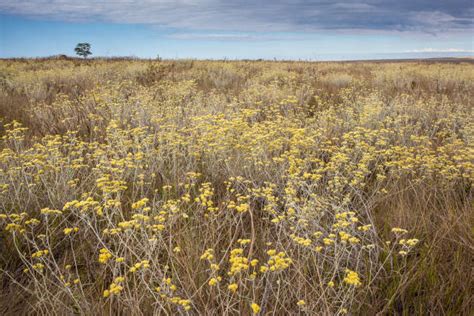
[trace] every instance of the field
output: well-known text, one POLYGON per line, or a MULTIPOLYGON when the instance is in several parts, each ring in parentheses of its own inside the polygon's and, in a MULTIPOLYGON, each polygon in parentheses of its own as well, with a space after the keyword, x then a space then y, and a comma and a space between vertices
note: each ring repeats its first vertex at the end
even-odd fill
POLYGON ((194 61, 47 59, 43 60, 0 60, 0 315, 36 314, 211 315, 344 315, 402 314, 407 315, 467 315, 474 310, 474 214, 473 210, 474 150, 474 63, 436 61, 327 63, 250 61, 194 61))

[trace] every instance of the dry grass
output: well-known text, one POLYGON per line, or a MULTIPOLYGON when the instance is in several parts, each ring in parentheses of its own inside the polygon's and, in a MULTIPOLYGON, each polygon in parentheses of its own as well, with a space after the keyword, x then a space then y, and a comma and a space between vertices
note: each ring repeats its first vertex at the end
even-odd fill
POLYGON ((0 313, 5 314, 208 314, 412 314, 461 315, 473 311, 473 213, 474 69, 473 63, 347 63, 97 60, 6 60, 0 61, 0 115, 2 119, 0 151, 0 313))

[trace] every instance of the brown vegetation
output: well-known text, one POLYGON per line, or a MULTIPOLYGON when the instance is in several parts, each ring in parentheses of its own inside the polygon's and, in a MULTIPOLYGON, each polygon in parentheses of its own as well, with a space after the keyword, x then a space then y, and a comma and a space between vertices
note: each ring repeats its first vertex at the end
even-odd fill
POLYGON ((0 314, 36 313, 229 314, 267 313, 286 314, 433 314, 468 315, 473 309, 474 218, 473 203, 474 119, 474 63, 427 62, 350 62, 338 63, 223 61, 86 60, 59 58, 47 60, 0 60, 0 239, 0 314))

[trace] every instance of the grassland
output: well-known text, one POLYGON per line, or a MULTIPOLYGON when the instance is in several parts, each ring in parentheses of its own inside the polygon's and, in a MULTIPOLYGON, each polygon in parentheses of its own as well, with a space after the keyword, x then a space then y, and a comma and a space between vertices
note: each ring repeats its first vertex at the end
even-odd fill
POLYGON ((317 63, 298 62, 89 60, 1 60, 0 71, 0 315, 36 314, 211 315, 239 314, 280 315, 290 314, 329 315, 355 314, 466 315, 473 311, 474 214, 473 210, 474 148, 474 63, 413 62, 317 63))

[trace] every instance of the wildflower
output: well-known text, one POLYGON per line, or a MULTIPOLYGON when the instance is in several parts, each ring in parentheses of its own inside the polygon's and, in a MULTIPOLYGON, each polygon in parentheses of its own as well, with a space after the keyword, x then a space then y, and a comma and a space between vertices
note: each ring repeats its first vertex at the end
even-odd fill
POLYGON ((231 266, 228 273, 230 275, 234 275, 249 269, 249 263, 248 258, 243 256, 243 249, 241 248, 237 248, 232 250, 230 256, 229 261, 231 264, 231 266))
POLYGON ((349 285, 352 285, 356 287, 360 286, 361 284, 361 282, 358 273, 354 271, 347 269, 346 270, 346 275, 343 281, 349 285))
POLYGON ((356 237, 351 237, 348 239, 349 243, 354 244, 358 244, 360 241, 360 239, 356 237))
POLYGON ((144 198, 132 204, 131 208, 134 210, 143 208, 148 203, 149 199, 148 198, 144 198))
POLYGON ((364 232, 369 230, 372 226, 373 225, 369 224, 367 225, 359 226, 357 229, 360 231, 364 231, 364 232))
POLYGON ((63 232, 65 235, 69 235, 73 232, 78 232, 79 230, 79 228, 75 227, 73 228, 65 228, 63 231, 63 232))
MULTIPOLYGON (((114 281, 114 282, 110 284, 109 289, 105 290, 104 289, 103 296, 105 298, 107 298, 112 295, 118 295, 123 289, 123 287, 114 281)), ((123 280, 123 278, 119 277, 122 282, 123 280)))
MULTIPOLYGON (((280 271, 288 268, 292 263, 292 259, 286 256, 287 255, 283 252, 276 253, 276 249, 272 249, 268 251, 267 252, 267 253, 270 257, 268 261, 267 262, 267 266, 270 271, 280 271)), ((262 267, 260 270, 262 271, 262 267)))
POLYGON ((32 266, 34 270, 38 271, 42 271, 44 268, 44 264, 40 263, 37 263, 32 266))
POLYGON ((45 249, 46 250, 40 250, 34 253, 33 253, 31 257, 34 258, 39 258, 45 255, 49 254, 49 250, 45 249))
POLYGON ((210 285, 208 286, 213 286, 217 285, 219 281, 218 280, 217 278, 211 278, 208 283, 210 285))
POLYGON ((40 213, 44 215, 61 215, 62 213, 62 211, 58 210, 51 209, 47 208, 44 208, 40 210, 40 213))
POLYGON ((32 219, 25 221, 25 225, 29 225, 34 226, 38 225, 40 222, 39 220, 32 218, 34 219, 32 219))
POLYGON ((327 246, 334 244, 334 240, 329 238, 324 238, 323 241, 324 245, 329 245, 327 246))
POLYGON ((236 211, 240 213, 243 213, 248 211, 250 207, 249 204, 245 203, 243 204, 237 205, 235 208, 236 211))
POLYGON ((213 249, 209 248, 211 249, 207 249, 204 253, 200 258, 202 260, 206 260, 206 259, 210 261, 213 260, 214 256, 213 253, 213 249))
POLYGON ((228 289, 233 292, 236 292, 238 288, 238 285, 235 283, 230 284, 228 285, 228 289))
POLYGON ((129 269, 129 272, 133 273, 141 269, 148 269, 150 267, 149 260, 144 260, 140 262, 134 264, 134 266, 129 269))
POLYGON ((312 240, 308 238, 304 238, 302 237, 296 236, 292 234, 292 235, 289 236, 297 243, 303 246, 310 246, 312 242, 312 240))
POLYGON ((99 260, 98 258, 99 263, 104 264, 106 264, 111 257, 112 259, 112 255, 106 248, 102 248, 101 250, 100 248, 99 260))
POLYGON ((241 245, 243 246, 248 244, 252 241, 249 239, 239 239, 237 242, 241 245))
POLYGON ((320 231, 316 231, 318 232, 314 232, 313 235, 315 238, 318 238, 322 236, 324 234, 320 231))
POLYGON ((16 232, 23 233, 25 231, 22 227, 21 225, 14 223, 10 223, 6 225, 5 230, 5 231, 10 232, 16 232))
POLYGON ((253 303, 252 302, 251 307, 253 314, 257 314, 259 313, 261 309, 259 305, 255 303, 253 303))
POLYGON ((267 253, 269 256, 274 256, 276 254, 276 250, 274 249, 270 249, 272 250, 268 250, 267 253))
POLYGON ((399 234, 404 234, 408 232, 406 229, 398 228, 400 227, 395 227, 394 229, 393 227, 391 231, 394 233, 399 234))
POLYGON ((177 303, 183 307, 183 309, 187 311, 191 309, 190 303, 191 305, 191 301, 187 299, 179 299, 177 303))
POLYGON ((305 305, 307 303, 303 300, 299 300, 297 303, 298 307, 299 305, 300 307, 305 305))
POLYGON ((411 247, 413 247, 418 244, 419 240, 417 239, 408 239, 406 242, 407 245, 411 247))

